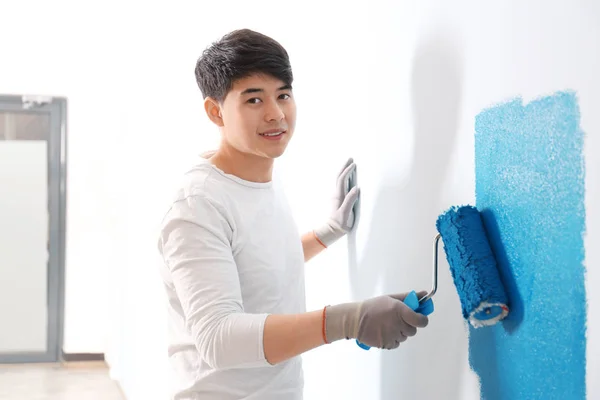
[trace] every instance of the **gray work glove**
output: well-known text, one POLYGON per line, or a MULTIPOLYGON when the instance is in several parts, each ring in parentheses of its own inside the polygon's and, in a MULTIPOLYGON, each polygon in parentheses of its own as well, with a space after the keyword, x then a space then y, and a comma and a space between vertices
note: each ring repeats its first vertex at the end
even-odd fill
POLYGON ((359 207, 360 190, 356 185, 357 178, 356 169, 356 165, 350 157, 338 175, 336 189, 333 198, 333 207, 331 216, 326 223, 314 230, 315 235, 322 244, 327 248, 352 230, 357 223, 359 207))
MULTIPOLYGON (((395 349, 409 337, 414 336, 419 328, 425 328, 428 323, 428 317, 414 311, 402 302, 408 293, 378 296, 361 302, 354 302, 325 307, 325 335, 327 344, 342 339, 349 339, 353 338, 366 345, 383 349, 395 349)), ((423 297, 427 292, 418 293, 419 298, 423 297)))

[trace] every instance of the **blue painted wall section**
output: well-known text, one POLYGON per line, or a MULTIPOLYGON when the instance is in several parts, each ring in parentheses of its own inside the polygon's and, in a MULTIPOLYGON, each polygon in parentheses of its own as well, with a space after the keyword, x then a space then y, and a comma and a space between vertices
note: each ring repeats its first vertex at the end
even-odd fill
POLYGON ((584 246, 583 237, 585 230, 583 135, 579 125, 580 119, 577 98, 574 92, 559 92, 524 105, 519 98, 483 111, 475 119, 476 200, 508 294, 511 311, 506 320, 490 328, 470 329, 470 364, 480 378, 482 399, 585 399, 586 343, 585 336, 586 314, 586 299, 584 277, 584 246))

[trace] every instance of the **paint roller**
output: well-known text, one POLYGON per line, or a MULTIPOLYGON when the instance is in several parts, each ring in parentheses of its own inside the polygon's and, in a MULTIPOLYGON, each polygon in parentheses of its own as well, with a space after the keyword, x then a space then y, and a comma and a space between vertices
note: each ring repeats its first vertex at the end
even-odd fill
POLYGON ((497 263, 486 235, 481 215, 474 206, 462 206, 451 208, 439 217, 436 225, 444 243, 444 248, 452 277, 460 299, 463 317, 469 321, 474 328, 493 325, 506 317, 509 312, 507 294, 500 277, 497 263))
MULTIPOLYGON (((509 312, 507 296, 499 274, 497 263, 486 235, 481 215, 475 207, 467 205, 458 207, 454 206, 439 216, 436 223, 438 233, 434 239, 433 264, 433 283, 432 288, 422 299, 417 299, 416 292, 412 291, 404 301, 410 308, 425 315, 429 315, 433 310, 433 304, 431 300, 437 289, 438 255, 439 240, 442 239, 452 278, 459 296, 463 317, 475 328, 493 325, 505 318, 509 312)), ((358 346, 367 350, 371 347, 357 341, 358 346)))

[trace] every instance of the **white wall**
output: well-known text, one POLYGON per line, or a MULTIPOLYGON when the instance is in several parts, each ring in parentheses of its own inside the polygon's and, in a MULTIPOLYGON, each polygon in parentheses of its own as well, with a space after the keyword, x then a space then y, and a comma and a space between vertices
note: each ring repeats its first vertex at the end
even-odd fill
MULTIPOLYGON (((359 163, 359 182, 362 188, 362 214, 358 232, 307 265, 307 308, 395 291, 428 288, 435 216, 448 205, 474 201, 473 118, 482 108, 519 94, 527 99, 569 88, 579 91, 583 128, 587 133, 587 243, 588 287, 600 285, 599 249, 589 244, 600 239, 600 163, 592 156, 600 151, 599 128, 600 85, 599 68, 600 7, 592 1, 510 1, 495 5, 472 1, 376 1, 364 2, 228 2, 224 11, 222 3, 179 2, 175 3, 105 2, 89 9, 76 2, 13 2, 0 28, 1 37, 11 37, 3 46, 0 67, 0 92, 55 94, 69 97, 69 170, 66 331, 65 351, 107 351, 114 373, 130 399, 158 399, 166 393, 164 351, 164 307, 156 268, 155 229, 169 195, 170 184, 191 157, 216 143, 216 133, 203 116, 200 95, 193 78, 194 61, 208 43, 233 28, 250 27, 275 37, 287 47, 293 62, 299 121, 290 151, 278 164, 288 178, 291 203, 302 230, 310 229, 327 215, 336 172, 349 154, 359 163)), ((467 338, 447 266, 442 264, 435 312, 429 327, 396 352, 362 351, 349 342, 321 348, 305 356, 306 399, 413 398, 477 398, 477 382, 467 365, 467 338)), ((600 396, 600 386, 589 377, 600 374, 600 318, 598 294, 588 290, 588 398, 600 396)))

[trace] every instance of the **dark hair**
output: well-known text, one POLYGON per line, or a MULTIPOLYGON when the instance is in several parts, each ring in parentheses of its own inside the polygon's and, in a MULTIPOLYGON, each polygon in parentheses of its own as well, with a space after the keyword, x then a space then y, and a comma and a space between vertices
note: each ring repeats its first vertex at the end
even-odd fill
POLYGON ((293 76, 288 54, 282 45, 270 37, 248 29, 241 29, 230 32, 214 43, 204 51, 196 63, 195 72, 196 80, 204 98, 209 96, 221 102, 237 80, 256 74, 266 74, 278 79, 291 87, 293 76))

